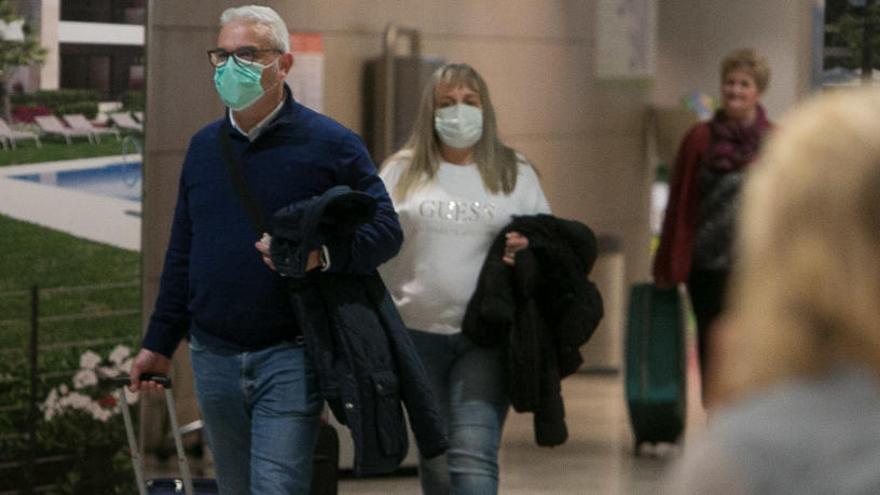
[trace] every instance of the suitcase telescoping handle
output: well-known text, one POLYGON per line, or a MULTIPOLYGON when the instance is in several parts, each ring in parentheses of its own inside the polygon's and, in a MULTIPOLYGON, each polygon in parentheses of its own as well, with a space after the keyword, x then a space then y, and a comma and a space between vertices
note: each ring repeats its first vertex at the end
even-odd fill
MULTIPOLYGON (((152 381, 162 386, 166 389, 172 389, 172 383, 171 378, 166 376, 147 373, 140 374, 140 381, 152 381)), ((114 386, 119 387, 128 386, 131 381, 129 375, 121 375, 111 379, 114 386)))
MULTIPOLYGON (((139 381, 152 381, 164 386, 165 401, 169 416, 171 429, 175 444, 180 472, 183 483, 183 487, 187 495, 194 495, 193 484, 188 462, 184 450, 180 431, 178 426, 176 410, 172 393, 172 383, 170 377, 150 374, 142 374, 139 381)), ((120 376, 113 379, 113 383, 118 390, 118 401, 121 405, 123 416, 134 468, 136 481, 140 495, 147 495, 147 489, 143 469, 143 461, 139 450, 129 407, 125 397, 124 387, 128 386, 131 381, 129 376, 120 376)))

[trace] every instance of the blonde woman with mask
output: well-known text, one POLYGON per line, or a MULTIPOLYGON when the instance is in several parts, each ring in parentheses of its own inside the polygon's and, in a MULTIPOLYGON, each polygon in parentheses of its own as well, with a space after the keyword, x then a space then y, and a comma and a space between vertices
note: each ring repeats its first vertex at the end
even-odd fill
POLYGON ((667 494, 857 494, 880 493, 880 296, 880 93, 877 89, 837 90, 820 96, 785 116, 745 185, 737 245, 741 262, 734 274, 730 305, 721 341, 719 385, 727 399, 711 418, 704 439, 687 447, 682 461, 671 476, 667 494))
MULTIPOLYGON (((499 141, 494 112, 486 83, 473 68, 465 64, 447 64, 436 71, 425 90, 412 135, 406 145, 384 163, 380 174, 389 190, 404 231, 404 243, 399 255, 379 269, 413 338, 447 422, 450 445, 447 455, 429 460, 420 459, 420 480, 424 494, 493 494, 498 492, 498 450, 509 403, 505 390, 504 364, 501 350, 478 347, 461 333, 462 319, 492 241, 514 216, 550 212, 534 168, 522 155, 499 141)), ((528 239, 515 232, 508 233, 503 262, 513 266, 516 252, 528 246, 528 239)))

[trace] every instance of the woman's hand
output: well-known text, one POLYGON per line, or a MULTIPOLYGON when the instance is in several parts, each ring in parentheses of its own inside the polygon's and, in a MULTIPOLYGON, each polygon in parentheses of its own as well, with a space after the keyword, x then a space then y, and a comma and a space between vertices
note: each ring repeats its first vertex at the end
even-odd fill
POLYGON ((506 234, 506 241, 504 253, 502 260, 506 265, 515 266, 515 256, 517 251, 527 248, 529 244, 528 239, 517 231, 511 231, 506 234))

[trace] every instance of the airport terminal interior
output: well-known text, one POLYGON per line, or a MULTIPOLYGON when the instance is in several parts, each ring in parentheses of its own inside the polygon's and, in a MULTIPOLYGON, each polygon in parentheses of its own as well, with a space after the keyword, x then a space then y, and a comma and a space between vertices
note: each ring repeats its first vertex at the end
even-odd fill
MULTIPOLYGON (((462 60, 477 67, 490 85, 503 138, 535 162, 555 215, 582 221, 608 241, 594 274, 606 300, 607 317, 586 355, 598 371, 578 373, 562 382, 570 439, 560 447, 548 449, 535 446, 530 415, 510 413, 501 448, 502 494, 635 494, 656 492, 667 464, 682 448, 665 445, 636 457, 623 394, 622 339, 628 286, 649 279, 651 239, 650 191, 658 161, 671 160, 677 140, 694 115, 679 111, 685 98, 696 93, 717 95, 718 61, 731 48, 755 45, 769 56, 774 77, 762 101, 774 117, 812 91, 815 2, 740 2, 677 0, 658 2, 528 1, 499 2, 487 0, 457 2, 381 1, 370 4, 352 0, 337 2, 272 2, 290 22, 291 32, 318 33, 322 42, 323 93, 316 95, 324 112, 360 132, 382 158, 379 117, 373 75, 388 53, 417 65, 462 60), (624 13, 629 4, 648 8, 624 13), (621 25, 621 11, 631 26, 621 25), (628 31, 636 40, 619 38, 628 31), (388 47, 389 32, 396 37, 388 47)), ((145 303, 154 295, 173 190, 176 175, 189 133, 221 111, 213 93, 182 81, 208 77, 201 53, 180 52, 183 45, 211 45, 217 13, 230 2, 218 2, 205 12, 193 13, 183 6, 156 2, 150 15, 147 47, 157 68, 147 71, 148 94, 146 160, 154 164, 148 175, 144 220, 145 303)), ((415 476, 341 480, 340 493, 416 493, 419 484, 415 476)), ((694 363, 691 351, 688 437, 698 434, 705 421, 693 375, 694 363)), ((398 90, 406 94, 409 83, 398 79, 398 90)), ((315 62, 305 54, 303 64, 315 62)))
MULTIPOLYGON (((686 424, 678 443, 635 446, 626 400, 625 343, 631 287, 651 281, 651 267, 666 190, 657 186, 659 173, 666 174, 685 130, 711 113, 719 92, 719 60, 732 50, 751 46, 767 56, 773 74, 761 100, 770 118, 775 120, 823 86, 823 0, 306 0, 257 2, 274 8, 288 22, 295 66, 287 80, 297 100, 361 134, 374 162, 380 163, 406 141, 427 75, 446 62, 464 62, 478 69, 490 87, 501 139, 533 162, 554 215, 587 224, 599 239, 599 255, 590 277, 602 294, 606 314, 592 339, 581 348, 584 366, 561 382, 569 437, 564 444, 550 449, 536 445, 531 414, 509 411, 500 450, 500 494, 657 494, 670 466, 705 428, 693 322, 688 320, 683 357, 686 379, 686 424)), ((140 323, 145 328, 157 297, 181 169, 192 135, 225 111, 213 88, 213 71, 204 51, 216 47, 219 13, 242 2, 223 0, 180 2, 157 0, 122 2, 113 15, 128 16, 129 27, 114 27, 102 42, 93 41, 95 9, 63 0, 35 0, 29 14, 42 16, 44 32, 57 38, 45 64, 26 81, 53 80, 68 84, 88 84, 90 75, 105 71, 103 93, 123 92, 126 81, 136 80, 145 97, 139 130, 118 156, 43 166, 21 165, 0 168, 0 213, 139 254, 140 323), (44 179, 58 187, 65 171, 110 167, 125 174, 135 163, 137 194, 102 192, 103 198, 87 201, 68 189, 46 189, 36 185, 44 179), (72 60, 89 67, 88 74, 71 71, 72 60)), ((340 495, 419 494, 414 444, 399 471, 388 475, 360 478, 351 475, 352 449, 345 427, 335 424, 342 438, 340 495)), ((199 424, 189 359, 184 343, 174 359, 175 398, 181 424, 199 424)), ((148 398, 139 406, 142 420, 139 439, 153 447, 169 444, 161 428, 162 402, 148 398)), ((148 451, 146 461, 150 476, 176 476, 177 462, 148 451)), ((210 452, 192 461, 195 476, 214 476, 210 452)))
MULTIPOLYGON (((324 90, 314 95, 324 112, 361 133, 378 161, 389 153, 385 139, 404 139, 376 134, 402 123, 384 120, 375 74, 389 58, 416 66, 465 61, 480 70, 491 88, 502 138, 534 161, 554 214, 584 222, 606 241, 593 275, 606 301, 606 319, 584 353, 596 372, 578 373, 562 382, 570 439, 562 446, 545 450, 535 446, 530 415, 509 414, 501 451, 502 493, 638 494, 656 491, 665 466, 679 449, 665 447, 638 457, 633 455, 633 440, 625 405, 622 363, 626 302, 630 285, 650 279, 651 245, 651 189, 658 163, 672 160, 679 137, 695 118, 692 111, 680 111, 689 94, 717 95, 719 59, 734 47, 755 46, 768 56, 774 76, 762 100, 773 118, 813 91, 816 2, 803 0, 787 2, 700 0, 627 1, 532 0, 438 2, 345 0, 336 2, 270 2, 289 22, 291 33, 311 33, 323 42, 315 58, 302 54, 302 65, 320 63, 324 90)), ((210 72, 201 52, 180 47, 212 45, 218 12, 232 3, 223 1, 195 12, 180 4, 153 2, 148 24, 147 116, 145 158, 147 163, 143 239, 146 305, 155 295, 177 175, 189 135, 222 110, 213 92, 189 81, 207 80, 210 72)), ((341 493, 414 493, 419 488, 416 477, 342 480, 341 493)), ((693 382, 688 403, 688 434, 699 432, 705 420, 693 382)), ((396 79, 398 94, 411 92, 412 80, 396 79)))

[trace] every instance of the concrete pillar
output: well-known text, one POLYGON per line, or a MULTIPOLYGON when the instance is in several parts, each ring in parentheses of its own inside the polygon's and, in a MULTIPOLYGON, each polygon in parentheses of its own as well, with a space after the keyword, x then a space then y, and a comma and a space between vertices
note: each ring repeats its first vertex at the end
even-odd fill
POLYGON ((39 29, 41 44, 47 51, 46 58, 40 69, 40 89, 51 90, 58 89, 60 85, 60 60, 59 56, 60 50, 58 39, 58 31, 60 19, 60 0, 41 0, 39 29))

